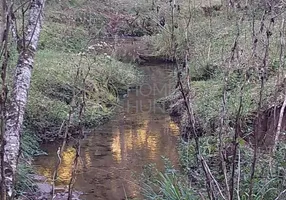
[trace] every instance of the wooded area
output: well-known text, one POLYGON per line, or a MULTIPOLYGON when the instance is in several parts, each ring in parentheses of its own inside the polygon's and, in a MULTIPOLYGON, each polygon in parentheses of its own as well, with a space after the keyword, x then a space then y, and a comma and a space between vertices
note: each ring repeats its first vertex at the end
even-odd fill
POLYGON ((186 200, 204 199, 251 200, 257 199, 281 200, 286 198, 286 151, 285 140, 286 123, 285 110, 286 104, 285 73, 285 2, 278 0, 236 1, 150 0, 141 1, 125 0, 85 0, 57 1, 33 0, 2 0, 0 11, 1 115, 1 199, 84 199, 80 193, 87 193, 86 199, 137 199, 186 200), (108 172, 104 175, 90 172, 100 162, 108 172), (119 196, 111 197, 110 189, 106 180, 113 182, 119 196), (177 130, 175 150, 165 144, 171 145, 177 130), (52 166, 44 166, 46 155, 52 166), (76 179, 79 174, 86 177, 83 182, 76 179), (125 177, 134 170, 136 178, 125 177), (44 176, 45 181, 36 180, 37 175, 44 176), (67 171, 63 180, 63 165, 67 171), (163 162, 155 159, 164 156, 163 162), (49 146, 47 153, 41 150, 49 146), (93 179, 86 185, 88 178, 93 179), (43 184, 47 191, 42 191, 43 184), (59 192, 61 186, 66 188, 59 192), (80 190, 89 188, 88 192, 80 190), (92 139, 98 137, 99 141, 92 139))

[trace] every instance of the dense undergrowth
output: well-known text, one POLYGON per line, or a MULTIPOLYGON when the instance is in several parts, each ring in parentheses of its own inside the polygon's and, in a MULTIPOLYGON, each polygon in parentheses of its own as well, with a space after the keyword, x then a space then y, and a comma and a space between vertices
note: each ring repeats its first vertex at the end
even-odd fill
POLYGON ((284 44, 285 33, 284 28, 284 13, 285 6, 283 2, 273 2, 269 3, 270 8, 259 1, 246 6, 241 2, 239 7, 230 7, 214 1, 198 3, 194 1, 184 2, 179 2, 175 5, 171 3, 157 4, 166 8, 166 26, 162 28, 161 33, 150 37, 157 54, 175 58, 177 62, 174 67, 179 70, 183 87, 177 86, 177 90, 170 96, 162 100, 168 107, 169 112, 174 121, 178 123, 183 138, 179 149, 183 173, 168 170, 164 173, 160 173, 153 169, 153 176, 147 173, 143 182, 143 193, 147 199, 268 199, 285 199, 285 159, 286 155, 285 142, 285 119, 281 113, 284 96, 285 81, 282 77, 285 72, 284 61, 285 57, 284 44), (280 117, 282 125, 277 125, 280 117), (274 10, 278 4, 280 9, 274 10), (190 82, 186 81, 190 76, 190 82), (152 182, 149 177, 153 177, 152 182))
MULTIPOLYGON (((163 174, 152 167, 147 169, 142 180, 143 192, 146 199, 178 200, 185 199, 230 199, 228 190, 233 189, 233 199, 283 199, 281 195, 285 189, 285 163, 286 149, 283 143, 279 141, 272 155, 269 150, 275 141, 273 136, 276 132, 278 119, 274 120, 269 119, 281 110, 285 82, 283 80, 285 51, 283 42, 285 34, 282 27, 283 17, 281 10, 285 9, 283 2, 275 2, 276 7, 269 11, 269 6, 257 1, 250 6, 243 5, 230 7, 215 1, 205 2, 183 1, 173 5, 173 1, 132 1, 128 0, 114 1, 90 1, 78 0, 59 2, 52 0, 48 1, 46 18, 40 42, 25 121, 25 128, 28 135, 40 134, 42 139, 54 139, 63 121, 67 118, 73 91, 86 92, 88 97, 84 122, 87 127, 96 125, 109 116, 120 92, 125 90, 131 85, 138 84, 138 73, 133 66, 124 64, 105 55, 95 56, 86 52, 92 38, 107 38, 115 35, 124 36, 144 36, 155 50, 154 55, 177 61, 174 65, 185 79, 190 75, 190 103, 195 122, 190 120, 182 93, 187 89, 187 83, 183 82, 185 88, 176 90, 166 101, 171 115, 178 124, 184 137, 179 148, 183 173, 174 170, 169 166, 163 174), (89 72, 86 91, 74 84, 75 73, 78 66, 89 72), (259 133, 259 141, 253 142, 259 133), (233 183, 232 189, 226 186, 233 183), (260 128, 267 123, 267 128, 260 128), (198 158, 197 146, 200 155, 198 158), (195 132, 199 133, 198 139, 195 132)), ((22 140, 22 149, 31 154, 41 153, 36 148, 30 151, 24 150, 38 145, 28 142, 34 139, 22 140)), ((20 177, 29 174, 29 168, 19 167, 20 177)), ((282 126, 282 134, 286 127, 282 126)))

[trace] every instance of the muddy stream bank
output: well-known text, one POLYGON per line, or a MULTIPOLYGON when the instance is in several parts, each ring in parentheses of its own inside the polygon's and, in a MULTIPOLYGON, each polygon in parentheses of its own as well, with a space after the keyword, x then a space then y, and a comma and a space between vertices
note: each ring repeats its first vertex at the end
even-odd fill
MULTIPOLYGON (((172 82, 171 76, 173 72, 170 66, 164 65, 158 66, 144 66, 140 67, 145 74, 144 83, 138 89, 129 91, 125 98, 121 101, 116 113, 112 119, 103 125, 90 132, 84 140, 81 149, 81 158, 75 184, 75 190, 82 192, 79 199, 88 200, 119 200, 127 198, 130 199, 141 199, 137 175, 141 173, 144 166, 154 162, 159 169, 163 169, 164 163, 162 156, 168 157, 174 166, 178 166, 178 157, 176 148, 177 144, 177 135, 179 134, 177 126, 172 122, 162 106, 156 104, 156 100, 169 94, 172 90, 172 82)), ((37 173, 46 177, 48 183, 51 179, 57 159, 56 151, 59 145, 57 144, 50 144, 43 147, 49 155, 36 158, 34 165, 37 173)), ((72 145, 67 147, 63 154, 62 162, 59 171, 57 186, 64 188, 68 185, 75 155, 75 150, 72 145)))

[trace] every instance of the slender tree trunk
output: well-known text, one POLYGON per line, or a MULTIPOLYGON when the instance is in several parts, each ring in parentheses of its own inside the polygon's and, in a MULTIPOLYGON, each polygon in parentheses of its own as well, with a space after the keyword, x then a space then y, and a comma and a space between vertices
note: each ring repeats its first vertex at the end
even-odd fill
POLYGON ((14 186, 17 163, 19 155, 20 143, 20 135, 26 103, 27 103, 28 93, 30 85, 30 81, 34 62, 34 58, 36 51, 40 33, 41 29, 41 25, 43 18, 43 9, 45 0, 31 0, 31 4, 29 10, 30 12, 27 26, 25 35, 24 46, 20 53, 14 76, 13 85, 10 103, 9 108, 7 111, 7 119, 5 128, 4 141, 4 172, 6 189, 7 195, 9 199, 13 199, 14 186))
POLYGON ((1 160, 1 192, 0 196, 1 200, 6 200, 6 191, 4 173, 4 163, 4 153, 3 155, 4 149, 4 144, 3 139, 5 130, 6 114, 6 109, 7 93, 6 74, 8 65, 9 57, 9 51, 8 47, 9 43, 10 18, 10 16, 11 10, 13 6, 11 3, 8 10, 8 5, 7 5, 5 0, 3 0, 0 6, 1 6, 0 13, 1 11, 1 16, 0 23, 1 21, 0 30, 0 58, 2 62, 1 65, 1 86, 0 105, 1 121, 0 126, 1 126, 0 130, 1 134, 0 136, 1 148, 0 152, 2 153, 0 154, 1 160))
MULTIPOLYGON (((5 27, 5 23, 6 19, 5 18, 6 15, 5 10, 6 2, 7 1, 3 0, 2 1, 0 4, 0 48, 1 48, 2 48, 4 33, 5 27)), ((1 53, 1 49, 0 50, 1 53)))

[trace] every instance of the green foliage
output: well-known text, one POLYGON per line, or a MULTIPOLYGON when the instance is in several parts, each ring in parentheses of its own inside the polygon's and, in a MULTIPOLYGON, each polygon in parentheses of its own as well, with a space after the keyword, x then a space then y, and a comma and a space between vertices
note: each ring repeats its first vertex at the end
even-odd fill
POLYGON ((24 192, 32 192, 32 194, 35 190, 34 183, 32 176, 34 172, 32 165, 33 157, 36 156, 46 154, 40 149, 40 145, 41 139, 30 131, 26 129, 25 130, 22 134, 20 148, 21 154, 19 159, 19 163, 17 167, 17 175, 16 173, 17 178, 16 179, 17 181, 15 186, 17 195, 18 195, 22 196, 24 192))
MULTIPOLYGON (((171 10, 167 9, 166 25, 158 35, 151 36, 150 39, 154 45, 157 55, 171 57, 175 56, 178 61, 185 61, 187 49, 189 53, 187 62, 191 78, 191 104, 195 119, 206 134, 199 138, 199 145, 200 151, 209 167, 212 174, 221 186, 223 193, 227 193, 225 185, 221 163, 218 134, 222 129, 222 144, 228 180, 235 179, 235 186, 240 179, 239 191, 235 192, 235 200, 238 192, 240 199, 248 199, 253 158, 253 146, 246 142, 243 138, 239 138, 239 143, 238 147, 240 158, 235 158, 233 164, 233 140, 235 119, 239 108, 241 107, 240 120, 248 120, 253 122, 253 115, 257 110, 261 100, 261 110, 267 110, 270 106, 281 104, 280 86, 277 87, 278 73, 280 67, 279 48, 284 48, 280 43, 280 27, 271 25, 273 20, 271 15, 265 14, 265 20, 261 21, 263 13, 263 6, 240 10, 226 9, 224 5, 217 13, 210 13, 204 12, 212 9, 213 1, 206 3, 205 7, 197 5, 195 1, 186 1, 180 6, 184 8, 179 12, 175 11, 173 25, 171 21, 171 10), (231 176, 231 166, 235 164, 235 177, 231 176), (270 37, 269 47, 265 45, 268 37, 270 37), (223 128, 219 121, 224 117, 223 128), (174 32, 174 38, 172 38, 172 28, 174 32), (253 42, 254 34, 257 41, 253 42), (264 88, 261 93, 261 84, 264 88), (185 26, 189 21, 189 27, 185 26), (224 107, 225 116, 222 112, 224 107), (223 100, 224 91, 226 95, 223 100), (266 32, 265 27, 269 27, 266 32), (225 105, 222 104, 225 99, 225 105)), ((285 188, 285 149, 281 146, 274 157, 270 157, 269 153, 258 150, 258 154, 253 187, 253 199, 275 199, 285 188)), ((192 185, 192 190, 202 192, 202 196, 206 196, 206 178, 200 162, 198 164, 195 147, 196 143, 192 140, 188 143, 183 142, 180 148, 180 154, 181 162, 192 185)), ((171 113, 180 119, 181 126, 187 110, 182 109, 184 101, 176 92, 176 97, 168 99, 174 100, 171 104, 171 113), (182 102, 181 108, 178 102, 182 102)), ((156 180, 160 180, 157 187, 167 187, 172 184, 165 184, 173 181, 172 176, 158 176, 156 180)), ((243 123, 239 127, 244 135, 253 131, 253 124, 249 126, 243 123)), ((170 196, 177 193, 171 190, 165 192, 170 196)), ((156 197, 157 191, 150 191, 151 197, 156 197)), ((268 134, 275 132, 276 124, 272 130, 268 134)), ((279 17, 275 22, 283 19, 279 17)), ((176 191, 176 185, 172 188, 176 191)))
POLYGON ((127 90, 129 86, 135 85, 139 83, 139 72, 131 65, 121 63, 107 56, 98 56, 94 58, 88 55, 82 56, 71 53, 65 53, 48 50, 43 51, 39 51, 37 55, 36 63, 32 79, 31 89, 25 119, 25 123, 28 128, 44 136, 50 136, 54 137, 62 122, 67 119, 70 107, 71 100, 73 96, 73 92, 78 93, 87 92, 86 107, 86 115, 84 119, 84 124, 88 126, 96 126, 110 116, 112 110, 118 99, 117 90, 127 90), (79 66, 83 74, 88 74, 85 87, 74 82, 77 68, 79 66))
POLYGON ((187 180, 179 174, 179 172, 173 169, 167 168, 164 173, 160 172, 156 169, 154 165, 145 166, 144 171, 141 178, 142 192, 146 200, 182 200, 199 199, 192 190, 187 184, 187 180))
MULTIPOLYGON (((256 166, 254 185, 253 199, 257 200, 264 199, 276 199, 279 194, 284 190, 286 186, 285 181, 285 176, 286 172, 285 169, 286 145, 280 142, 278 149, 275 153, 274 157, 270 157, 270 155, 262 153, 258 155, 258 160, 256 166)), ((245 200, 249 197, 248 193, 249 189, 250 167, 249 163, 251 163, 253 158, 253 154, 252 150, 247 147, 246 145, 242 145, 241 148, 241 191, 240 193, 241 199, 245 200)))
POLYGON ((26 129, 25 130, 21 137, 21 146, 20 144, 21 152, 21 156, 23 160, 32 160, 34 155, 35 156, 46 154, 45 153, 45 152, 40 149, 40 145, 41 139, 35 134, 33 132, 26 129))
POLYGON ((35 192, 35 187, 33 186, 34 182, 31 176, 34 172, 31 165, 23 162, 20 162, 17 167, 17 172, 16 177, 17 175, 17 181, 15 186, 16 194, 20 196, 23 196, 23 193, 30 192, 32 193, 35 192))
MULTIPOLYGON (((240 99, 241 91, 243 95, 242 100, 242 105, 241 118, 248 118, 249 115, 257 110, 257 106, 259 99, 260 82, 259 82, 258 78, 254 77, 246 82, 245 78, 245 74, 240 74, 235 71, 230 71, 227 77, 227 81, 228 82, 224 83, 224 75, 218 71, 214 76, 214 77, 208 80, 198 81, 192 81, 192 89, 194 94, 193 103, 194 108, 195 112, 202 123, 202 128, 207 132, 212 134, 216 132, 219 125, 219 121, 221 114, 223 90, 225 84, 227 94, 226 99, 227 118, 229 122, 234 122, 235 117, 240 103, 240 99), (241 89, 242 85, 243 87, 242 92, 241 89)), ((275 85, 277 78, 277 74, 270 76, 265 82, 263 95, 262 100, 262 107, 266 108, 272 103, 273 99, 273 95, 276 91, 275 85)), ((249 127, 245 127, 246 129, 249 127)))
POLYGON ((127 35, 138 36, 142 36, 146 34, 153 33, 157 28, 156 23, 153 22, 149 16, 149 11, 151 8, 152 3, 147 1, 142 2, 138 1, 123 0, 117 1, 113 0, 105 1, 73 0, 67 1, 55 2, 51 0, 47 2, 45 29, 46 33, 44 39, 41 44, 41 48, 53 45, 48 43, 50 38, 58 48, 62 48, 68 51, 72 51, 65 45, 77 49, 82 44, 86 42, 91 38, 104 37, 108 36, 113 38, 115 34, 127 36, 127 35), (64 31, 66 35, 59 34, 64 31), (57 29, 52 28, 57 26, 57 29))
POLYGON ((68 24, 57 22, 49 22, 49 21, 45 23, 41 32, 41 35, 38 47, 41 50, 46 50, 46 49, 58 51, 73 52, 79 52, 87 46, 88 40, 88 33, 83 27, 79 26, 68 25, 68 24))
MULTIPOLYGON (((182 165, 186 171, 187 172, 195 168, 200 164, 198 163, 197 162, 195 145, 195 141, 193 140, 188 144, 182 142, 179 149, 180 159, 182 165)), ((215 136, 206 136, 201 138, 200 143, 200 150, 202 155, 208 160, 215 160, 218 153, 218 148, 217 137, 215 136)))
MULTIPOLYGON (((190 66, 196 70, 194 71, 200 71, 202 67, 206 67, 210 64, 214 66, 220 64, 221 58, 222 50, 228 50, 231 46, 236 32, 235 19, 230 20, 226 20, 227 16, 224 12, 210 18, 205 16, 197 6, 191 9, 191 17, 189 26, 187 30, 186 20, 190 17, 189 10, 185 9, 179 13, 175 12, 174 33, 174 41, 176 45, 176 57, 179 59, 184 59, 185 49, 190 48, 190 53, 192 58, 190 61, 190 66), (187 46, 186 40, 188 40, 190 46, 187 46), (188 34, 186 39, 186 32, 188 29, 188 34)), ((158 54, 162 55, 173 56, 171 41, 172 24, 171 23, 171 12, 169 8, 169 13, 166 13, 168 26, 163 28, 161 34, 151 37, 158 54)), ((188 8, 188 2, 184 2, 185 7, 188 8)))
MULTIPOLYGON (((285 188, 285 164, 286 148, 285 144, 280 144, 278 150, 273 158, 269 157, 269 155, 264 153, 259 153, 256 165, 254 184, 253 189, 253 199, 257 200, 264 199, 275 199, 285 188)), ((250 186, 250 174, 252 165, 251 164, 253 160, 253 150, 241 139, 239 139, 239 148, 240 159, 235 161, 239 165, 235 172, 235 179, 240 175, 240 188, 239 195, 240 199, 245 200, 249 198, 248 194, 250 186)), ((189 144, 183 143, 180 146, 180 154, 181 162, 187 174, 192 177, 193 185, 194 190, 201 190, 204 186, 204 182, 205 178, 204 173, 196 161, 195 142, 191 141, 189 144)), ((224 180, 220 165, 219 149, 217 136, 207 136, 200 139, 200 150, 210 169, 216 180, 223 185, 224 180)), ((227 166, 228 172, 228 179, 230 179, 231 169, 230 167, 232 158, 232 152, 229 152, 225 161, 230 166, 227 166)), ((230 148, 231 138, 234 136, 231 134, 227 136, 223 135, 223 144, 228 144, 230 148)))

